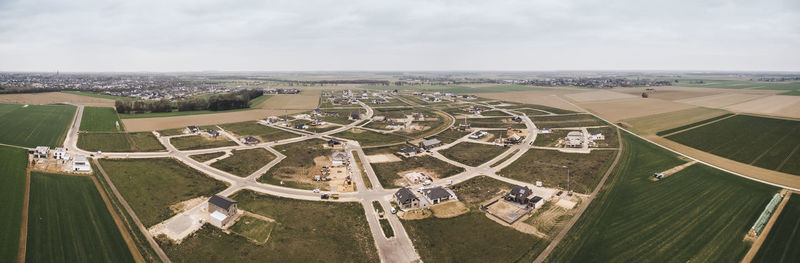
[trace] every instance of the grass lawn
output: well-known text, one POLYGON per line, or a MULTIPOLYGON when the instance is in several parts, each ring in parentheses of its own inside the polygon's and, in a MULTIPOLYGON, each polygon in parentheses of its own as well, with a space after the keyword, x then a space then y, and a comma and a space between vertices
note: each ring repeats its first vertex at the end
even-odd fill
POLYGON ((710 153, 733 160, 760 167, 793 174, 800 175, 800 135, 800 121, 795 121, 743 115, 738 115, 700 127, 668 136, 666 138, 685 145, 710 153))
POLYGON ((29 105, 27 108, 22 105, 10 104, 5 104, 15 106, 4 106, 0 113, 0 127, 4 127, 3 132, 0 132, 0 143, 28 147, 43 146, 58 147, 62 145, 68 128, 72 122, 76 108, 75 106, 67 105, 29 105))
POLYGON ((225 136, 220 136, 216 138, 210 138, 205 136, 199 135, 193 135, 191 136, 186 136, 170 138, 170 143, 174 146, 179 150, 190 150, 203 149, 216 148, 230 146, 236 146, 237 143, 229 139, 225 136))
POLYGON ((619 144, 617 133, 617 129, 614 127, 603 127, 601 128, 588 128, 587 130, 590 134, 594 132, 601 132, 604 137, 604 140, 596 140, 594 141, 597 145, 598 148, 618 148, 619 144))
POLYGON ((276 220, 276 224, 266 244, 260 245, 238 235, 228 234, 208 225, 185 240, 179 245, 162 242, 161 245, 169 257, 176 262, 315 262, 319 261, 336 262, 378 262, 379 258, 365 216, 364 209, 359 203, 351 202, 344 203, 304 201, 259 194, 246 190, 235 194, 232 198, 238 201, 240 209, 265 216, 276 220))
POLYGON ((243 215, 234 225, 230 227, 231 231, 239 235, 261 244, 265 243, 268 239, 276 224, 276 223, 267 221, 247 215, 243 215))
POLYGON ((223 152, 215 152, 213 153, 202 154, 190 155, 189 157, 199 162, 205 162, 222 156, 226 154, 223 152))
POLYGON ((432 217, 420 220, 409 220, 402 222, 424 262, 530 262, 547 246, 548 241, 499 224, 486 217, 478 208, 479 204, 490 199, 511 188, 508 184, 484 176, 480 176, 453 186, 453 190, 461 201, 465 202, 470 210, 465 214, 451 218, 438 218, 432 217))
POLYGON ((247 122, 243 122, 219 125, 221 128, 234 134, 239 137, 253 136, 260 138, 262 142, 275 141, 297 137, 300 135, 278 129, 266 126, 253 121, 249 121, 247 122))
POLYGON ((390 238, 390 237, 394 237, 394 231, 388 219, 387 219, 384 218, 379 220, 381 227, 385 237, 390 238))
POLYGON ((778 188, 745 179, 699 164, 693 165, 661 181, 653 182, 649 178, 653 172, 665 170, 685 162, 668 151, 626 134, 624 140, 625 148, 619 163, 598 195, 548 259, 552 262, 633 262, 643 260, 658 262, 670 261, 679 262, 739 262, 750 247, 750 243, 743 240, 744 236, 778 188))
MULTIPOLYGON (((329 156, 333 151, 323 148, 324 140, 311 139, 289 144, 275 146, 274 149, 287 156, 277 164, 269 169, 265 174, 258 178, 258 182, 279 185, 282 180, 299 175, 305 175, 311 169, 315 167, 314 159, 321 156, 329 156)), ((284 186, 304 189, 313 189, 318 187, 310 183, 296 182, 291 180, 284 181, 284 186)))
POLYGON ((145 226, 152 226, 175 215, 169 206, 197 197, 208 197, 221 191, 226 187, 224 183, 214 180, 199 172, 171 158, 155 158, 153 159, 101 159, 100 163, 116 187, 135 212, 145 226))
POLYGON ((800 262, 800 233, 800 195, 796 194, 792 194, 790 198, 758 252, 752 262, 800 262))
POLYGON ((235 150, 232 151, 232 156, 219 160, 210 165, 213 167, 225 171, 238 176, 244 177, 248 176, 259 169, 263 167, 276 158, 277 157, 264 148, 253 148, 255 149, 235 150))
POLYGON ((606 125, 606 123, 599 119, 591 115, 585 114, 581 114, 577 115, 566 115, 546 116, 542 116, 532 117, 532 120, 537 127, 542 128, 552 128, 575 127, 595 126, 606 125))
POLYGON ((342 132, 337 133, 332 136, 334 136, 346 139, 355 140, 359 142, 361 146, 373 146, 382 145, 405 142, 407 138, 391 134, 384 134, 362 129, 350 129, 342 132))
POLYGON ((3 146, 0 146, 0 196, 4 201, 0 203, 0 208, 4 212, 0 214, 0 258, 10 259, 16 259, 19 242, 25 187, 27 151, 23 149, 3 146))
POLYGON ((447 129, 441 133, 436 136, 436 138, 443 142, 444 144, 448 144, 453 142, 470 133, 465 131, 460 131, 456 129, 447 129))
POLYGON ((88 151, 119 152, 150 152, 165 151, 165 148, 151 132, 119 133, 113 133, 99 132, 95 133, 80 133, 77 145, 80 149, 88 151))
POLYGON ((613 160, 616 154, 615 150, 601 150, 593 151, 589 154, 573 153, 565 153, 553 150, 530 149, 517 160, 498 172, 498 174, 507 177, 530 183, 534 183, 541 180, 546 187, 559 187, 563 189, 568 189, 568 181, 570 181, 573 191, 581 193, 590 193, 601 177, 613 160), (566 165, 569 169, 569 179, 567 176, 567 169, 561 167, 566 165))
POLYGON ((124 131, 124 127, 117 114, 114 108, 106 107, 84 107, 80 130, 83 131, 104 131, 109 132, 124 131))
POLYGON ((397 182, 402 180, 402 175, 396 174, 399 172, 413 170, 424 170, 429 176, 428 172, 432 172, 436 174, 434 177, 440 179, 455 175, 464 171, 464 169, 450 164, 430 156, 418 156, 409 158, 401 157, 404 161, 380 163, 372 163, 370 164, 375 172, 382 186, 387 188, 398 187, 403 187, 397 182))
POLYGON ((31 183, 26 262, 52 262, 56 261, 73 262, 134 262, 133 257, 111 215, 90 177, 37 173, 31 173, 31 183))
POLYGON ((467 142, 461 142, 447 149, 439 151, 442 155, 457 162, 471 166, 478 166, 494 158, 504 152, 507 148, 501 146, 467 142))

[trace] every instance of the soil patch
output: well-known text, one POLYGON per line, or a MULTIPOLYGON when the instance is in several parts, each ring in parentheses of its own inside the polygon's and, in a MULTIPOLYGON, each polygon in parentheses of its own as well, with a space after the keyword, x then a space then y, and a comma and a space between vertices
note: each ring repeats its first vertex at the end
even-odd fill
POLYGON ((469 208, 462 202, 458 201, 454 201, 450 202, 446 202, 441 204, 435 205, 430 208, 433 212, 433 216, 439 218, 450 218, 458 216, 469 212, 469 208))
POLYGON ((380 154, 378 155, 369 155, 367 156, 367 160, 371 163, 379 163, 394 162, 401 161, 401 159, 395 155, 393 154, 380 154))
POLYGON ((64 102, 87 106, 114 107, 114 100, 72 94, 57 92, 44 92, 46 93, 22 94, 6 94, 0 95, 0 103, 31 104, 47 104, 62 103, 64 102))

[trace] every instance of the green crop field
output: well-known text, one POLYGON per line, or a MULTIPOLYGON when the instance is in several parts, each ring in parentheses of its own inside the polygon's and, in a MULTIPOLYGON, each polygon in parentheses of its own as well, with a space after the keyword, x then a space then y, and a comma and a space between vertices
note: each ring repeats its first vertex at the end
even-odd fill
POLYGON ((450 159, 470 166, 478 166, 490 160, 504 152, 507 148, 501 146, 467 142, 461 142, 449 148, 440 151, 441 154, 450 159))
POLYGON ((226 124, 220 125, 221 128, 240 137, 250 136, 259 137, 262 142, 276 141, 291 138, 298 137, 299 135, 293 133, 270 127, 254 122, 240 122, 238 123, 226 124))
POLYGON ((180 150, 192 150, 203 149, 216 148, 230 146, 237 146, 236 142, 229 139, 225 136, 220 136, 217 138, 210 138, 205 136, 199 135, 192 135, 190 136, 186 136, 170 138, 170 143, 176 148, 180 150))
POLYGON ((68 129, 73 119, 76 107, 69 105, 30 105, 24 108, 22 105, 8 104, 4 105, 16 105, 14 106, 3 106, 0 110, 0 127, 4 127, 3 132, 0 132, 0 143, 28 147, 43 146, 58 147, 62 145, 68 129))
POLYGON ((165 151, 165 148, 151 132, 119 133, 95 132, 88 132, 84 133, 80 133, 77 145, 80 149, 91 151, 118 152, 150 152, 165 151))
POLYGON ((0 146, 0 196, 4 201, 0 203, 0 208, 3 212, 0 215, 0 258, 7 259, 15 259, 17 255, 17 251, 20 234, 21 218, 23 206, 25 187, 27 152, 23 149, 4 146, 0 146))
POLYGON ((639 262, 643 260, 655 262, 739 262, 750 247, 750 243, 743 240, 746 234, 772 196, 779 190, 775 187, 741 178, 707 166, 695 164, 657 183, 649 179, 652 173, 665 170, 685 162, 670 152, 627 134, 624 137, 624 152, 617 166, 594 201, 548 258, 548 262, 639 262))
POLYGON ((52 174, 32 173, 31 181, 26 262, 134 262, 133 257, 111 215, 90 177, 69 176, 52 174))
POLYGON ((83 131, 105 131, 109 132, 118 131, 124 131, 124 127, 117 114, 114 108, 104 107, 84 107, 80 130, 83 131))
POLYGON ((800 225, 800 195, 794 193, 788 201, 752 262, 800 262, 800 225))
POLYGON ((743 115, 738 115, 720 121, 668 136, 666 138, 685 145, 713 154, 744 163, 764 168, 793 174, 800 175, 800 135, 800 121, 785 120, 743 115))
POLYGON ((264 148, 253 148, 255 149, 235 150, 232 151, 232 156, 214 162, 211 166, 238 176, 246 177, 263 167, 276 158, 277 157, 264 148))
POLYGON ((412 171, 424 171, 426 174, 436 178, 444 178, 455 175, 464 171, 464 169, 445 162, 430 156, 418 156, 409 158, 401 157, 404 161, 379 163, 370 163, 382 186, 387 188, 396 187, 401 187, 400 182, 408 183, 403 179, 402 175, 398 175, 399 172, 412 171))
POLYGON ((145 226, 152 226, 176 214, 169 207, 177 203, 201 196, 208 197, 221 191, 227 186, 223 183, 215 180, 173 159, 167 158, 157 158, 155 159, 101 159, 100 163, 114 184, 145 226))
POLYGON ((676 132, 687 129, 693 127, 708 123, 734 115, 731 113, 726 113, 728 114, 724 114, 714 117, 699 121, 685 125, 657 132, 656 135, 661 136, 667 135, 676 132))
POLYGON ((378 262, 379 258, 365 216, 364 208, 360 203, 350 202, 323 202, 305 201, 264 195, 245 190, 235 194, 231 197, 239 202, 239 208, 247 211, 274 219, 276 223, 266 244, 260 245, 250 241, 246 238, 232 234, 227 234, 214 227, 206 226, 185 240, 179 245, 161 241, 161 246, 173 262, 355 262, 378 262))
POLYGON ((616 150, 595 150, 588 154, 574 153, 565 153, 553 150, 534 149, 530 149, 517 160, 498 172, 499 175, 530 183, 534 183, 541 180, 545 186, 567 189, 569 184, 575 192, 584 193, 589 194, 613 161, 616 154, 616 150), (569 170, 569 179, 567 175, 567 167, 569 170))

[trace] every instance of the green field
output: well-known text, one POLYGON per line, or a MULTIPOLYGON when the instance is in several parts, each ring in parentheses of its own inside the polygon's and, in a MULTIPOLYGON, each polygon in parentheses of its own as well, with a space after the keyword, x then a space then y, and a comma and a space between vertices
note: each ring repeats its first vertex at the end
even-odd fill
POLYGON ((392 134, 385 134, 362 129, 350 129, 334 134, 333 136, 346 139, 354 140, 358 141, 361 146, 375 146, 391 144, 397 143, 401 143, 406 142, 407 138, 392 134))
POLYGON ((180 135, 184 134, 185 128, 177 128, 175 129, 161 130, 157 131, 160 135, 161 136, 171 136, 180 135))
POLYGON ((430 156, 418 156, 409 158, 401 157, 403 161, 396 162, 374 163, 370 163, 382 186, 387 188, 396 187, 402 187, 398 182, 403 182, 407 183, 406 179, 402 179, 402 175, 398 175, 398 172, 403 172, 413 170, 417 171, 424 170, 426 174, 439 179, 455 175, 464 171, 464 169, 450 164, 430 156), (431 175, 430 172, 436 173, 431 175))
POLYGON ((465 202, 470 211, 465 214, 451 218, 438 218, 432 217, 420 220, 408 220, 403 223, 423 261, 431 262, 530 262, 547 246, 548 241, 499 224, 486 217, 478 207, 481 203, 499 195, 504 191, 510 190, 511 186, 483 175, 452 186, 453 190, 461 201, 465 202))
POLYGON ((249 103, 250 107, 257 107, 261 104, 268 99, 274 95, 263 95, 261 96, 260 96, 251 100, 250 101, 249 103))
POLYGON ((711 80, 705 79, 703 83, 693 83, 681 81, 677 84, 673 84, 676 86, 698 87, 711 88, 741 89, 754 89, 777 90, 800 90, 800 82, 762 82, 743 80, 711 80))
POLYGON ((3 212, 0 215, 0 258, 7 259, 15 259, 17 255, 17 249, 19 244, 20 230, 25 188, 27 153, 24 149, 2 146, 0 146, 0 196, 4 201, 0 203, 0 208, 3 212))
POLYGON ((80 149, 88 151, 119 152, 150 152, 165 151, 166 149, 151 132, 119 133, 95 132, 89 133, 80 133, 77 145, 80 149))
POLYGON ((448 144, 453 142, 470 133, 465 131, 460 131, 456 129, 448 129, 436 135, 436 139, 438 139, 444 143, 444 144, 448 144))
POLYGON ((693 127, 708 123, 733 115, 732 113, 726 113, 728 114, 724 114, 714 117, 703 120, 673 128, 657 132, 656 135, 661 136, 667 135, 676 132, 687 129, 693 127))
POLYGON ((200 154, 188 156, 191 158, 199 162, 205 162, 222 156, 226 154, 223 152, 213 152, 215 153, 200 154))
POLYGON ((539 115, 551 113, 556 114, 566 114, 575 113, 575 111, 568 110, 552 107, 542 105, 534 104, 526 104, 510 102, 504 102, 508 104, 512 104, 512 106, 508 106, 504 108, 506 108, 524 112, 531 115, 539 115))
POLYGON ((73 91, 60 91, 63 93, 85 96, 90 97, 100 98, 114 100, 118 100, 129 101, 138 100, 138 99, 131 97, 114 96, 114 95, 101 94, 89 92, 73 91))
POLYGON ((685 162, 668 151, 626 134, 624 138, 624 151, 620 161, 596 198, 562 241, 548 258, 549 262, 639 262, 643 260, 655 262, 739 262, 750 247, 750 243, 743 240, 745 235, 770 199, 779 190, 774 187, 745 179, 699 164, 695 164, 657 183, 648 179, 652 173, 668 169, 685 162))
POLYGON ((100 163, 116 187, 135 212, 145 226, 152 226, 175 215, 169 206, 200 196, 208 197, 221 191, 226 187, 224 183, 214 180, 174 159, 166 158, 157 158, 155 159, 101 159, 100 163))
POLYGON ((800 262, 800 225, 800 195, 794 193, 788 201, 752 262, 800 262))
POLYGON ((504 152, 507 148, 501 146, 467 142, 462 142, 439 152, 449 159, 456 161, 463 164, 476 167, 490 160, 504 152))
POLYGON ((498 172, 499 175, 530 183, 534 183, 541 180, 545 186, 567 189, 569 184, 571 184, 572 190, 576 192, 588 194, 592 191, 594 187, 610 165, 616 154, 616 150, 596 150, 588 154, 576 153, 565 153, 553 150, 534 149, 530 149, 518 159, 498 172), (567 169, 561 166, 567 166, 569 170, 569 179, 567 175, 567 169))
POLYGON ((306 201, 264 195, 245 190, 231 197, 239 202, 239 208, 274 219, 276 223, 266 244, 258 245, 241 236, 229 234, 210 226, 205 227, 186 239, 179 245, 164 242, 160 244, 173 262, 378 262, 379 258, 365 216, 364 209, 360 203, 350 202, 345 203, 306 201))
POLYGON ((691 147, 726 158, 764 168, 793 174, 800 175, 800 135, 800 121, 785 120, 743 115, 738 115, 733 117, 683 132, 671 135, 666 138, 691 147))
POLYGON ((453 85, 440 85, 442 86, 427 85, 391 86, 362 86, 358 88, 385 90, 395 90, 393 89, 403 90, 428 91, 446 93, 456 93, 460 94, 477 93, 505 92, 516 91, 545 90, 550 90, 548 89, 535 86, 517 85, 502 85, 498 84, 493 86, 472 87, 453 85))
POLYGON ((237 143, 229 139, 225 136, 220 136, 217 138, 210 138, 205 136, 199 135, 192 135, 190 136, 186 136, 170 138, 170 142, 173 146, 179 150, 192 150, 203 149, 216 148, 230 146, 236 146, 237 143))
POLYGON ((83 131, 108 131, 106 132, 124 131, 124 127, 117 114, 114 108, 104 107, 84 107, 80 130, 83 131))
POLYGON ((234 134, 239 137, 252 136, 260 138, 262 142, 276 141, 291 138, 298 137, 299 135, 293 133, 270 127, 254 122, 241 122, 237 123, 225 124, 219 126, 223 129, 234 134))
POLYGON ((357 111, 363 116, 366 112, 360 108, 346 109, 326 109, 321 111, 326 115, 321 117, 320 119, 326 122, 340 124, 348 124, 354 121, 348 119, 352 112, 357 111))
POLYGON ((213 167, 241 177, 246 177, 255 172, 266 165, 277 157, 264 148, 253 148, 255 149, 235 150, 232 151, 232 156, 219 160, 210 165, 213 167))
POLYGON ((237 221, 234 225, 230 227, 231 231, 241 236, 251 239, 257 243, 261 244, 265 243, 268 239, 276 224, 272 222, 267 221, 247 215, 242 215, 237 221))
POLYGON ((76 107, 69 105, 30 105, 26 107, 14 104, 1 104, 0 111, 0 127, 5 127, 2 133, 0 131, 0 143, 28 147, 42 146, 59 147, 62 145, 68 129, 73 119, 76 107))
POLYGON ((31 181, 26 262, 134 262, 132 255, 99 193, 90 177, 69 176, 52 174, 32 173, 31 181))

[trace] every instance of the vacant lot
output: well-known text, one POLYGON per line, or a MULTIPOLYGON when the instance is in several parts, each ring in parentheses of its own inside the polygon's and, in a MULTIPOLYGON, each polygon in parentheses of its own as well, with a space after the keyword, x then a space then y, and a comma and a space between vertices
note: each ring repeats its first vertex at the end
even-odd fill
POLYGON ((800 175, 800 137, 796 136, 800 133, 800 122, 788 120, 767 118, 743 115, 739 115, 700 127, 665 137, 668 139, 716 155, 751 165, 793 174, 800 175))
POLYGON ((342 124, 348 124, 354 121, 349 119, 352 112, 358 112, 362 116, 367 113, 361 108, 353 108, 351 109, 327 109, 323 110, 324 116, 320 117, 321 120, 331 123, 342 124))
POLYGON ((653 172, 666 170, 684 162, 668 151, 631 136, 625 134, 625 149, 620 161, 597 197, 549 257, 549 262, 586 262, 590 261, 611 262, 649 261, 702 262, 739 262, 751 245, 743 240, 745 235, 777 188, 738 177, 703 165, 695 164, 659 182, 653 182, 648 178, 653 172))
POLYGON ((722 115, 728 113, 727 111, 716 109, 696 107, 694 108, 677 111, 658 114, 623 120, 621 121, 632 126, 634 130, 641 134, 654 134, 661 131, 704 120, 722 115))
POLYGON ((753 260, 753 262, 800 262, 800 250, 796 249, 800 246, 800 196, 793 194, 785 206, 763 244, 753 260))
POLYGON ((42 146, 56 147, 61 146, 66 135, 68 128, 72 122, 76 108, 75 106, 63 105, 30 105, 26 107, 22 105, 3 105, 0 111, 0 127, 4 128, 3 132, 0 132, 0 143, 29 147, 42 146))
POLYGON ((223 190, 226 186, 221 182, 214 180, 174 159, 164 158, 154 159, 127 159, 123 160, 109 159, 101 159, 100 163, 116 187, 135 212, 144 225, 149 227, 169 218, 176 214, 169 206, 201 196, 209 197, 223 190))
POLYGON ((511 120, 511 118, 481 118, 479 119, 470 119, 469 123, 471 127, 490 128, 509 128, 509 127, 517 129, 521 129, 526 128, 525 124, 521 122, 516 122, 511 120))
POLYGON ((52 104, 66 102, 82 105, 90 106, 113 107, 114 105, 114 100, 64 93, 66 92, 48 92, 44 93, 11 94, 0 95, 0 103, 27 104, 52 104))
POLYGON ((599 119, 591 115, 585 114, 579 114, 577 115, 565 115, 547 116, 543 116, 533 117, 532 120, 537 127, 548 128, 578 127, 596 126, 605 125, 607 124, 599 119))
POLYGON ((237 146, 236 142, 229 139, 225 136, 220 136, 216 138, 210 138, 206 136, 198 135, 194 135, 190 136, 186 136, 180 137, 170 138, 170 143, 175 147, 180 150, 190 150, 203 149, 216 148, 230 146, 237 146))
POLYGON ((321 89, 303 89, 301 93, 297 94, 281 94, 273 95, 257 106, 258 108, 276 110, 309 110, 317 108, 319 104, 319 98, 321 93, 321 89))
POLYGON ((114 108, 104 107, 84 107, 80 130, 83 131, 104 131, 109 132, 120 131, 124 131, 124 127, 117 114, 114 108))
POLYGON ((471 210, 465 214, 450 218, 442 218, 430 217, 425 219, 404 221, 404 225, 423 261, 430 262, 509 262, 524 261, 529 262, 544 249, 548 242, 531 235, 522 233, 512 228, 501 225, 487 218, 485 214, 478 209, 479 204, 510 189, 510 185, 495 180, 484 176, 480 176, 453 186, 454 191, 460 200, 464 201, 471 210))
POLYGON ((445 144, 451 143, 459 139, 464 136, 465 136, 470 133, 465 131, 460 131, 456 129, 447 129, 436 136, 436 140, 437 138, 445 144))
POLYGON ((236 136, 241 137, 252 136, 260 138, 261 142, 277 141, 290 138, 298 137, 299 135, 282 130, 262 125, 256 122, 238 122, 240 123, 235 123, 220 125, 220 127, 227 131, 232 133, 236 136))
POLYGON ((400 143, 405 142, 407 138, 391 134, 384 134, 367 130, 361 129, 350 129, 345 131, 337 133, 332 136, 334 136, 346 139, 354 140, 358 141, 361 146, 371 146, 384 145, 396 143, 400 143))
POLYGON ((508 102, 515 102, 517 105, 508 108, 518 108, 522 107, 540 109, 557 114, 573 112, 579 110, 572 105, 556 97, 555 95, 572 93, 586 91, 582 89, 577 89, 560 88, 556 89, 539 90, 516 92, 490 93, 480 94, 481 97, 502 100, 508 102))
POLYGON ((156 131, 161 135, 159 136, 171 136, 180 135, 184 134, 185 128, 175 128, 177 129, 172 129, 156 131))
POLYGON ((247 215, 242 215, 234 225, 230 227, 231 231, 239 235, 247 238, 259 244, 265 243, 268 239, 270 235, 276 224, 276 223, 267 221, 247 215))
POLYGON ((447 149, 440 151, 441 154, 450 159, 470 166, 478 166, 494 158, 504 152, 507 148, 500 146, 466 142, 461 142, 447 149))
POLYGON ((15 259, 17 255, 17 250, 19 243, 21 220, 25 187, 27 152, 23 149, 0 146, 0 198, 5 201, 0 203, 0 208, 4 212, 0 214, 0 258, 9 259, 15 259))
POLYGON ((276 220, 276 224, 266 244, 258 245, 238 235, 228 234, 208 225, 178 245, 165 243, 161 244, 168 256, 175 262, 313 262, 321 261, 340 262, 378 262, 379 258, 365 217, 364 208, 358 203, 343 203, 303 201, 258 194, 250 191, 242 191, 231 197, 238 201, 241 209, 265 216, 276 220))
POLYGON ((91 133, 80 133, 77 145, 80 149, 91 151, 118 152, 148 152, 165 151, 165 147, 161 144, 151 132, 123 133, 109 133, 93 132, 91 133))
POLYGON ((403 173, 415 171, 422 172, 434 178, 442 179, 463 172, 463 168, 455 166, 430 156, 417 156, 419 157, 403 158, 402 162, 372 163, 370 164, 375 172, 382 186, 387 188, 396 187, 401 187, 400 183, 407 182, 403 177, 403 173))
MULTIPOLYGON (((313 182, 311 173, 320 174, 313 169, 318 166, 315 160, 324 159, 332 153, 331 150, 322 148, 325 141, 313 139, 294 143, 276 146, 274 149, 287 156, 277 164, 269 169, 265 174, 258 179, 259 182, 278 185, 283 181, 285 186, 303 189, 311 189, 323 187, 328 183, 313 182)), ((329 162, 323 165, 329 165, 329 162)))
POLYGON ((622 99, 582 103, 579 105, 611 122, 617 122, 621 120, 675 111, 695 108, 695 106, 665 100, 640 98, 631 98, 627 99, 622 99))
POLYGON ((205 114, 165 117, 141 118, 123 119, 126 130, 131 131, 148 131, 180 128, 193 125, 198 126, 253 121, 275 115, 293 114, 305 111, 304 110, 249 109, 251 110, 237 110, 228 112, 205 114))
POLYGON ((563 140, 571 130, 553 130, 549 133, 543 134, 537 134, 536 138, 534 141, 533 145, 537 146, 550 147, 555 147, 562 138, 563 140))
POLYGON ((222 159, 213 163, 211 166, 238 176, 244 177, 248 176, 259 169, 263 167, 276 158, 277 157, 264 148, 253 148, 255 149, 235 150, 232 151, 232 156, 222 159))
POLYGON ((205 162, 222 156, 226 154, 223 152, 213 152, 215 153, 200 154, 188 156, 191 158, 199 162, 205 162))
POLYGON ((569 153, 565 153, 552 150, 530 149, 513 163, 499 171, 500 175, 530 183, 534 183, 541 180, 545 186, 567 189, 570 182, 573 190, 580 193, 589 193, 595 186, 615 157, 616 151, 612 150, 593 151, 589 154, 569 153), (569 179, 567 175, 567 169, 562 166, 568 167, 569 179))
POLYGON ((52 262, 56 261, 73 262, 134 262, 133 257, 111 215, 90 177, 84 177, 37 173, 32 173, 31 182, 26 262, 52 262))

